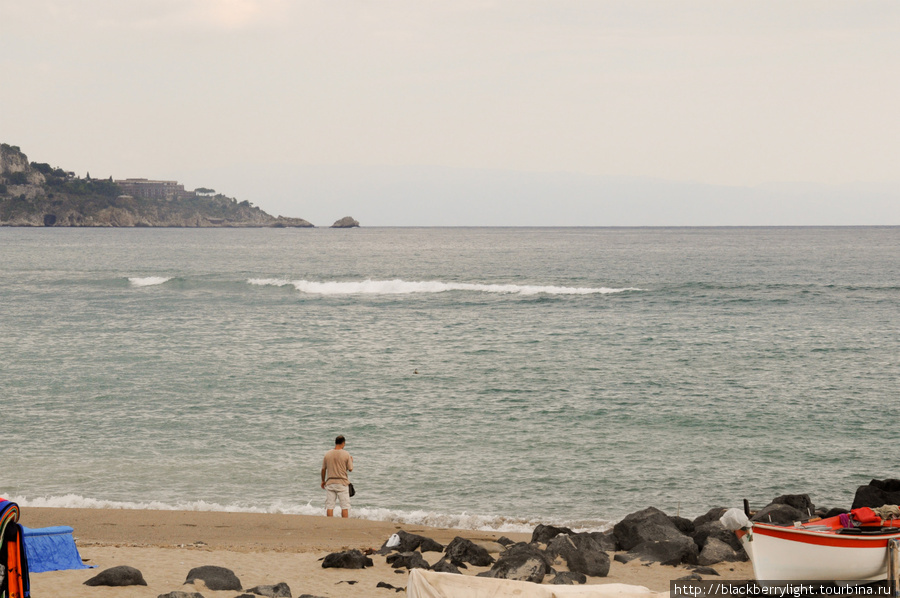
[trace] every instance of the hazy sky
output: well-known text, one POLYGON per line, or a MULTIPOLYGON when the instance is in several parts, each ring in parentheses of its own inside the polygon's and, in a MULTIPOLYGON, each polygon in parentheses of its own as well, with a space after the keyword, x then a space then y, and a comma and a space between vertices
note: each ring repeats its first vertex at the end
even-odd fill
MULTIPOLYGON (((346 177, 375 168, 439 167, 462 173, 484 171, 642 177, 735 186, 787 181, 900 183, 900 2, 852 0, 642 1, 315 0, 0 0, 0 140, 20 146, 30 157, 94 176, 180 178, 188 187, 207 186, 286 215, 334 220, 353 209, 344 199, 268 187, 260 177, 272 166, 289 171, 339 167, 346 177)), ((391 214, 389 194, 371 213, 391 214)), ((468 223, 480 224, 476 205, 468 223)))

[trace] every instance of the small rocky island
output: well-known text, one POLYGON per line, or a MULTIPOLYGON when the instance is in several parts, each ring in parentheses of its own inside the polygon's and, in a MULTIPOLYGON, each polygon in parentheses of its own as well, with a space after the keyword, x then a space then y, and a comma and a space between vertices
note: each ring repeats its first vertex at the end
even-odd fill
POLYGON ((330 228, 357 228, 361 226, 358 221, 349 216, 337 220, 330 228))
POLYGON ((0 226, 127 227, 314 227, 302 218, 275 217, 246 201, 238 201, 206 187, 189 191, 176 181, 159 181, 144 179, 94 179, 88 174, 84 178, 45 163, 31 162, 19 147, 0 143, 0 226))

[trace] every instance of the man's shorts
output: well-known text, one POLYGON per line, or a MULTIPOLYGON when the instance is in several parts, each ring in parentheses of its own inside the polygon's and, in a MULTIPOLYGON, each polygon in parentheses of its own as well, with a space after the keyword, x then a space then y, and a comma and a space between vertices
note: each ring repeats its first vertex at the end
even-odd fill
POLYGON ((329 484, 325 486, 326 494, 326 510, 334 509, 336 501, 339 499, 340 505, 342 510, 348 510, 350 506, 349 486, 341 484, 329 484))

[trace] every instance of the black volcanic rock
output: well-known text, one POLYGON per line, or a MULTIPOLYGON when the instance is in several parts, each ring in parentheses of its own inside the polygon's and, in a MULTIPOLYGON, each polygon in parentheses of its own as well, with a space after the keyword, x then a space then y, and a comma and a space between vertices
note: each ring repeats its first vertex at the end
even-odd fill
POLYGON ((547 544, 555 537, 560 534, 574 534, 573 530, 566 527, 559 527, 548 525, 538 524, 533 531, 531 541, 531 543, 540 543, 547 544))
POLYGON ((423 557, 421 553, 417 551, 411 551, 409 552, 395 553, 387 556, 386 561, 395 569, 405 568, 410 569, 416 568, 429 569, 430 565, 423 557))
POLYGON ((642 543, 650 541, 679 541, 687 536, 681 532, 665 513, 653 507, 647 508, 630 514, 615 525, 613 531, 619 547, 627 551, 642 543))
POLYGON ((546 555, 541 554, 537 548, 530 550, 525 549, 508 551, 501 556, 489 571, 479 574, 477 576, 541 583, 546 575, 551 572, 551 568, 548 564, 546 555))
POLYGON ((751 519, 751 521, 780 524, 789 524, 793 522, 802 520, 808 517, 805 511, 800 510, 785 504, 771 503, 756 513, 751 519))
POLYGON ((341 552, 328 554, 323 560, 322 564, 322 568, 364 569, 366 567, 374 566, 374 562, 360 551, 356 549, 341 552))
POLYGON ((887 504, 895 505, 900 504, 900 480, 896 479, 890 479, 882 480, 872 479, 868 485, 858 487, 852 504, 851 509, 863 507, 877 508, 887 504))
POLYGON ((654 541, 654 540, 645 541, 635 546, 626 554, 615 556, 615 560, 626 563, 633 559, 638 558, 643 561, 658 562, 664 565, 675 566, 682 564, 698 565, 699 550, 695 542, 689 537, 682 535, 680 537, 671 539, 654 541), (620 556, 625 558, 620 560, 620 556))
POLYGON ((147 586, 147 583, 138 569, 128 566, 117 566, 105 570, 84 582, 83 585, 92 586, 102 586, 119 587, 136 585, 147 586))
POLYGON ((794 494, 792 495, 782 495, 773 499, 771 504, 783 504, 794 508, 804 513, 807 518, 813 516, 815 510, 815 506, 812 502, 808 494, 794 494))
POLYGON ((706 566, 725 561, 730 562, 749 560, 746 554, 743 550, 737 551, 727 543, 715 537, 710 537, 700 553, 697 560, 698 564, 702 566, 706 566))
POLYGON ((387 548, 387 541, 382 546, 379 552, 384 551, 388 552, 392 550, 403 553, 418 550, 422 552, 434 551, 435 552, 443 552, 445 547, 439 543, 431 539, 424 536, 409 533, 402 530, 400 530, 396 533, 400 540, 399 544, 392 548, 387 548))
POLYGON ((240 591, 242 588, 240 581, 233 571, 224 567, 208 565, 194 568, 189 571, 186 579, 185 584, 192 583, 198 579, 204 582, 207 588, 214 591, 227 590, 235 590, 240 591))
POLYGON ((472 541, 461 537, 456 537, 445 549, 446 557, 453 563, 468 563, 475 566, 488 566, 493 564, 495 560, 486 549, 473 543, 472 541))
POLYGON ((459 568, 451 562, 445 557, 441 559, 431 567, 432 571, 457 574, 461 574, 459 568))
POLYGON ((596 577, 604 577, 608 574, 610 567, 610 558, 599 543, 590 534, 582 533, 580 534, 562 534, 555 536, 547 548, 547 554, 552 557, 559 556, 565 559, 568 569, 573 572, 596 577))
POLYGON ((570 572, 560 572, 548 583, 555 585, 566 585, 583 584, 588 580, 584 574, 568 571, 570 572))
POLYGON ((250 594, 254 594, 268 598, 291 598, 292 596, 290 588, 287 583, 282 582, 276 585, 269 585, 257 586, 247 590, 250 594))

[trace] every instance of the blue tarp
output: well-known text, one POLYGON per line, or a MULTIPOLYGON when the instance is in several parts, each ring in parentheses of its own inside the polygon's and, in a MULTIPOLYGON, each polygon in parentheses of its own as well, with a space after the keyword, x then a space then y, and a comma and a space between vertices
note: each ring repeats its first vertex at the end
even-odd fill
POLYGON ((73 537, 73 528, 66 526, 60 526, 32 529, 23 526, 23 536, 30 573, 37 573, 50 571, 91 568, 82 562, 73 537))

